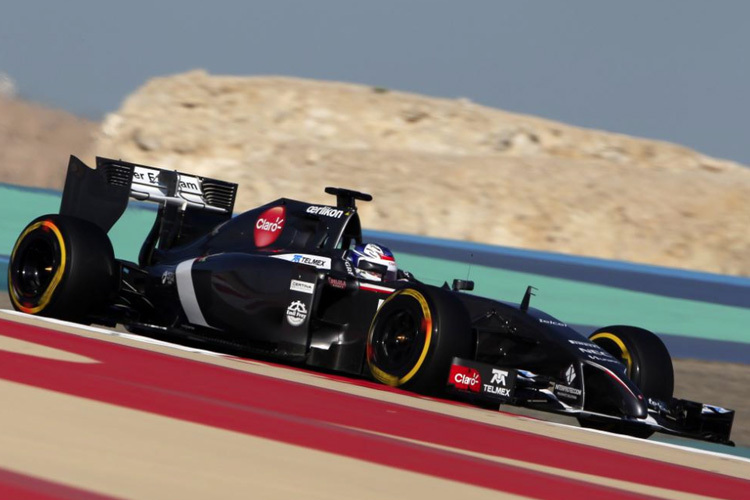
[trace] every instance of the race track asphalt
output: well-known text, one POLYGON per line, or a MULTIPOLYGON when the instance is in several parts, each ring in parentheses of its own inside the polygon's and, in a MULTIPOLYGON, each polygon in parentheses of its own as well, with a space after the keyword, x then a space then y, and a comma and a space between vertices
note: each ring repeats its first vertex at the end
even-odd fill
POLYGON ((750 460, 617 436, 416 396, 367 382, 277 365, 183 349, 101 329, 90 329, 0 312, 0 417, 0 498, 20 492, 27 498, 290 498, 410 498, 428 495, 432 498, 560 497, 611 498, 745 498, 750 488, 750 460))

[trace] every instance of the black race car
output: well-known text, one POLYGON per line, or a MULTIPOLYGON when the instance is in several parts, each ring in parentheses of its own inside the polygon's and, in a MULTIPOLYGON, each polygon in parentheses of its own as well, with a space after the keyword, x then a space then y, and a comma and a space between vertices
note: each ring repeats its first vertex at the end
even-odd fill
POLYGON ((656 431, 729 444, 734 410, 673 398, 673 371, 670 356, 661 340, 648 330, 627 326, 607 326, 587 338, 557 319, 530 306, 531 287, 519 304, 471 295, 472 282, 456 280, 441 287, 425 285, 403 270, 384 282, 361 277, 385 275, 383 266, 363 259, 356 268, 349 257, 352 246, 363 243, 356 201, 370 201, 372 196, 347 189, 325 188, 336 200, 335 205, 318 205, 283 198, 232 217, 237 184, 99 157, 94 170, 71 156, 59 214, 40 216, 24 229, 14 247, 9 268, 9 294, 16 310, 84 323, 120 324, 141 334, 202 340, 263 356, 376 379, 382 383, 422 393, 460 398, 485 406, 509 404, 576 416, 582 425, 646 438, 656 431), (130 198, 159 203, 156 219, 143 244, 137 263, 116 259, 107 233, 125 211, 130 198))

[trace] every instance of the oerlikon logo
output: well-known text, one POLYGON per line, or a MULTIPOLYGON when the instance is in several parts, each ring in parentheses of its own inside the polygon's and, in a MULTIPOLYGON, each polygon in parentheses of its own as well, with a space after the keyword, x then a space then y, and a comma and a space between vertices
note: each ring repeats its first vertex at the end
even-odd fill
POLYGON ((277 206, 264 211, 257 219, 254 230, 254 238, 255 246, 259 248, 267 246, 277 240, 283 229, 285 221, 285 206, 277 206))

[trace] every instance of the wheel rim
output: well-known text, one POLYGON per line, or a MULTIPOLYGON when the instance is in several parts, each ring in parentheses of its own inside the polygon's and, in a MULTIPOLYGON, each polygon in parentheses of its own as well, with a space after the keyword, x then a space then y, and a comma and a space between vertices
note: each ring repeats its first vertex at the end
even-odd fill
POLYGON ((606 332, 601 332, 592 336, 590 340, 599 346, 610 354, 627 367, 627 376, 632 379, 635 374, 634 371, 634 365, 632 355, 622 340, 614 334, 606 332))
POLYGON ((425 297, 418 291, 411 289, 404 289, 391 295, 381 307, 375 317, 368 336, 367 359, 371 372, 378 381, 391 386, 401 386, 411 380, 419 371, 425 362, 432 340, 433 321, 431 311, 425 297))
POLYGON ((381 369, 400 377, 407 373, 417 360, 421 351, 424 336, 422 332, 423 324, 421 316, 417 317, 411 309, 402 309, 394 312, 385 317, 373 333, 372 344, 374 351, 374 357, 381 369))
POLYGON ((59 266, 59 262, 53 245, 46 239, 37 238, 29 243, 20 257, 15 282, 19 294, 24 298, 34 299, 41 297, 50 284, 59 266))
POLYGON ((34 314, 39 313, 49 306, 55 291, 62 279, 66 264, 66 254, 62 235, 55 223, 49 220, 42 220, 31 225, 22 233, 12 252, 9 276, 10 280, 10 295, 15 308, 25 313, 34 314))

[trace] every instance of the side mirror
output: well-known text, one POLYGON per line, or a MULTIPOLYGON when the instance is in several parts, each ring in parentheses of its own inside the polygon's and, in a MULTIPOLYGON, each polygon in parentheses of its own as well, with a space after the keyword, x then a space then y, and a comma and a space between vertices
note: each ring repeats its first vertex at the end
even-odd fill
POLYGON ((452 290, 455 291, 470 291, 474 290, 474 282, 469 280, 453 279, 452 290))

